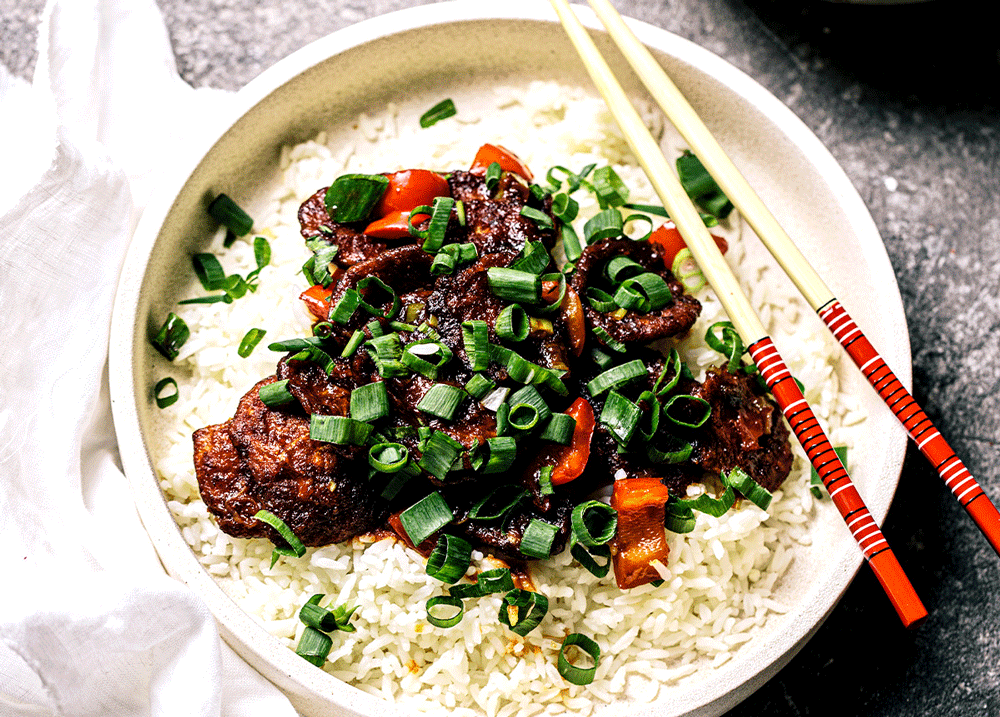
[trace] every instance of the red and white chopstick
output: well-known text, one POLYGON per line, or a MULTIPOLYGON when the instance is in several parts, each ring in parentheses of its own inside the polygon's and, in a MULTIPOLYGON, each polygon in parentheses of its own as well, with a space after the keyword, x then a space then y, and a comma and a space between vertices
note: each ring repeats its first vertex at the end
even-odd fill
POLYGON ((587 33, 565 0, 550 0, 569 37, 651 183, 750 352, 793 430, 830 493, 833 502, 841 514, 905 626, 915 626, 927 616, 927 612, 866 506, 750 303, 662 153, 587 33))
POLYGON ((811 306, 818 314, 892 411, 994 548, 1000 555, 1000 513, 921 408, 901 383, 728 157, 676 86, 607 0, 588 0, 609 34, 657 102, 722 189, 741 213, 811 306))

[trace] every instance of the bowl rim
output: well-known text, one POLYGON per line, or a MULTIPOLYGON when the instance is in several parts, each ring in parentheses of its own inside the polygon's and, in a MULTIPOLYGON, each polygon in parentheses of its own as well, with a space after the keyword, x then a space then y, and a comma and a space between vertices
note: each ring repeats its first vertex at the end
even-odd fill
MULTIPOLYGON (((136 309, 148 258, 177 196, 190 175, 234 123, 274 91, 318 63, 355 48, 398 33, 467 21, 526 21, 558 23, 548 4, 522 0, 497 4, 468 0, 451 1, 409 8, 364 20, 306 45, 269 68, 235 94, 230 110, 205 129, 190 155, 165 174, 139 222, 123 263, 113 309, 109 350, 109 377, 114 423, 124 467, 142 521, 167 572, 194 589, 212 610, 225 641, 299 704, 336 706, 363 715, 399 714, 397 707, 319 670, 302 670, 303 660, 240 609, 198 562, 165 504, 140 427, 137 404, 140 387, 135 385, 136 309)), ((695 68, 762 112, 809 160, 830 187, 866 251, 864 257, 872 272, 890 282, 889 305, 884 307, 893 335, 903 338, 895 370, 903 385, 911 386, 910 350, 902 303, 892 266, 874 221, 843 169, 811 130, 790 109, 747 74, 706 49, 671 32, 637 20, 625 19, 643 43, 695 68)), ((746 655, 744 670, 720 666, 714 674, 718 685, 738 683, 735 689, 713 687, 707 699, 679 696, 687 714, 716 714, 738 704, 783 667, 816 631, 841 598, 864 560, 857 550, 828 575, 831 598, 827 604, 812 606, 810 628, 773 636, 746 655)), ((901 466, 907 438, 897 433, 887 444, 894 465, 901 466)), ((603 28, 588 7, 573 6, 587 29, 603 33, 603 28)), ((896 472, 885 506, 870 506, 877 523, 883 520, 900 479, 896 472)), ((639 705, 636 714, 647 714, 639 705)))

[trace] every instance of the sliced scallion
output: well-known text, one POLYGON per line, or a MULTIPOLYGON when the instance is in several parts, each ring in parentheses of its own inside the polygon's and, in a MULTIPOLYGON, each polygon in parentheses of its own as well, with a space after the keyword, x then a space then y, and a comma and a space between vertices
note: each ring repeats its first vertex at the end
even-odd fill
POLYGON ((310 418, 310 439, 338 445, 364 445, 372 430, 372 425, 349 417, 312 414, 310 418))
POLYGON ((576 685, 587 685, 593 682, 600 659, 600 648, 594 640, 580 633, 570 633, 565 639, 560 649, 557 664, 557 668, 560 674, 569 682, 576 685), (567 653, 568 648, 575 646, 589 656, 593 664, 589 667, 579 667, 570 663, 567 653))
POLYGON ((472 377, 465 385, 465 391, 473 398, 477 400, 481 399, 494 389, 496 385, 493 381, 487 378, 482 373, 475 373, 472 377))
MULTIPOLYGON (((810 486, 810 490, 814 497, 818 499, 822 499, 824 495, 824 485, 815 467, 811 467, 810 486)), ((846 467, 848 450, 848 446, 835 446, 834 450, 842 464, 846 467)))
POLYGON ((352 389, 350 397, 350 416, 357 421, 370 422, 375 421, 389 415, 389 404, 386 384, 380 380, 352 389))
POLYGON ((484 320, 471 320, 463 322, 461 326, 464 346, 470 369, 474 371, 482 371, 489 367, 490 352, 488 325, 484 320))
POLYGON ((431 577, 448 584, 453 584, 463 577, 471 564, 472 546, 469 542, 459 537, 441 532, 434 550, 429 557, 426 567, 426 573, 431 577))
POLYGON ((180 347, 186 342, 190 335, 190 331, 185 321, 171 311, 156 335, 151 341, 154 347, 168 360, 173 361, 179 354, 180 347))
POLYGON ((675 425, 687 428, 699 428, 708 420, 711 414, 711 405, 704 399, 688 394, 679 394, 669 398, 662 406, 662 415, 669 421, 675 425))
POLYGON ((601 326, 593 326, 593 334, 606 346, 617 353, 625 353, 627 349, 625 344, 613 338, 608 331, 601 326))
POLYGON ((258 393, 260 399, 267 407, 272 408, 291 403, 295 401, 295 397, 288 388, 289 380, 286 379, 274 382, 261 387, 258 393))
POLYGON ((332 183, 325 194, 325 206, 331 218, 337 223, 350 223, 363 221, 368 217, 387 189, 389 181, 385 175, 348 174, 340 176, 332 183))
POLYGON ((529 206, 523 206, 519 212, 520 215, 529 219, 534 222, 538 229, 545 231, 553 228, 553 220, 549 215, 542 211, 529 206))
POLYGON ((528 272, 502 267, 489 267, 487 271, 489 286, 494 295, 501 299, 516 303, 522 303, 535 304, 539 302, 541 294, 541 279, 539 275, 528 272))
POLYGON ((613 436, 622 445, 627 445, 635 431, 641 416, 641 411, 637 405, 612 389, 609 393, 601 413, 599 421, 613 436))
POLYGON ((432 385, 417 404, 416 409, 447 421, 453 420, 456 412, 462 401, 467 395, 464 390, 458 387, 443 383, 437 383, 432 385))
POLYGON ((429 599, 426 604, 426 611, 427 621, 432 625, 439 628, 450 628, 460 623, 463 617, 464 613, 464 607, 463 602, 460 598, 452 596, 436 596, 429 599), (449 607, 457 609, 457 612, 449 616, 445 614, 441 614, 440 609, 449 607))
POLYGON ((542 274, 548 266, 551 261, 551 257, 544 244, 540 241, 528 241, 525 245, 519 257, 512 263, 510 268, 518 271, 522 271, 534 274, 542 274))
POLYGON ((570 445, 574 431, 576 426, 576 419, 569 415, 564 413, 557 413, 552 415, 544 430, 539 437, 541 440, 554 442, 563 445, 570 445))
POLYGON ((418 466, 441 481, 445 480, 448 473, 463 450, 463 445, 440 430, 434 430, 427 439, 424 444, 418 466))
POLYGON ((287 544, 287 546, 276 546, 272 552, 271 563, 272 568, 280 555, 302 557, 306 551, 305 546, 283 520, 267 510, 260 510, 253 516, 273 528, 287 544))
POLYGON ((588 548, 593 548, 606 544, 614 537, 617 527, 617 512, 610 505, 594 500, 588 500, 576 506, 571 513, 572 539, 588 548))
POLYGON ((399 472, 405 468, 409 459, 409 452, 406 446, 393 442, 383 442, 370 447, 368 457, 369 465, 380 473, 390 474, 399 472))
POLYGON ((500 608, 498 619, 513 632, 521 636, 525 636, 540 624, 548 610, 548 599, 540 593, 516 588, 504 595, 500 608))
POLYGON ((332 639, 324 632, 313 627, 306 627, 299 640, 295 653, 318 667, 323 667, 332 648, 332 639))
POLYGON ((421 115, 419 122, 421 128, 427 128, 446 118, 453 116, 457 114, 457 110, 452 99, 446 98, 435 105, 421 115))
POLYGON ((454 516, 444 499, 436 490, 400 513, 400 521, 403 528, 414 545, 418 545, 450 522, 454 516))
POLYGON ((485 442, 478 447, 471 459, 473 469, 482 474, 490 474, 505 473, 513 463, 516 453, 516 442, 513 437, 505 436, 488 437, 485 442))
POLYGON ((252 230, 253 220, 237 203, 224 193, 220 193, 208 206, 208 213, 221 224, 225 226, 237 236, 244 236, 252 230))
POLYGON ((176 380, 171 377, 167 377, 162 379, 154 386, 153 395, 158 408, 166 408, 174 404, 179 398, 179 389, 176 380), (171 386, 174 392, 164 395, 164 390, 171 386))
POLYGON ((527 314, 519 304, 510 304, 503 309, 497 317, 495 324, 495 330, 499 338, 509 341, 519 342, 524 340, 529 336, 530 326, 527 314))
POLYGON ((523 555, 540 559, 547 559, 551 554, 552 545, 559 530, 557 526, 533 517, 522 534, 519 550, 523 555))
POLYGON ((240 343, 237 353, 242 358, 247 358, 253 351, 260 342, 266 333, 266 330, 258 328, 252 328, 245 334, 240 343))
POLYGON ((433 380, 438 377, 439 370, 451 360, 453 353, 443 342, 432 340, 420 340, 407 345, 403 351, 401 357, 403 364, 416 373, 433 380))
POLYGON ((620 388, 646 375, 646 368, 641 360, 636 359, 611 368, 597 376, 587 384, 587 392, 592 396, 597 396, 606 391, 620 388))
POLYGON ((522 500, 528 497, 528 491, 517 485, 505 483, 496 488, 481 499, 473 506, 468 515, 469 519, 487 521, 501 519, 522 500))
POLYGON ((584 226, 584 241, 589 245, 601 240, 617 238, 623 235, 624 222, 621 212, 612 206, 599 212, 589 219, 584 226))
POLYGON ((629 195, 628 189, 611 166, 603 166, 594 171, 591 182, 599 204, 602 209, 623 205, 627 202, 629 195))
POLYGON ((748 474, 739 467, 735 467, 729 473, 723 472, 720 475, 723 483, 737 490, 745 497, 760 508, 766 511, 770 505, 773 495, 759 484, 748 474))

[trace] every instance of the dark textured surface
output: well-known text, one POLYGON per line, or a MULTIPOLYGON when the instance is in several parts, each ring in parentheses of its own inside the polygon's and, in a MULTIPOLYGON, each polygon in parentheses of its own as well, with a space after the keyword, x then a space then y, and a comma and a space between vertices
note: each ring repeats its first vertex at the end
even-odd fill
MULTIPOLYGON (((969 5, 949 1, 878 7, 811 1, 803 3, 756 0, 617 0, 620 11, 696 41, 751 75, 794 110, 828 147, 846 171, 876 220, 897 274, 909 324, 914 362, 914 393, 995 502, 1000 502, 1000 452, 996 444, 1000 405, 995 389, 1000 380, 1000 47, 989 19, 967 12, 969 5)), ((914 632, 904 632, 870 572, 865 567, 821 630, 783 671, 731 713, 737 717, 836 714, 896 717, 919 715, 1000 715, 1000 560, 918 453, 911 448, 884 531, 930 611, 930 619, 914 632)), ((161 0, 182 76, 192 84, 238 89, 270 64, 310 41, 366 17, 422 3, 412 0, 259 0, 161 0)), ((31 76, 41 0, 0 0, 0 60, 19 76, 31 76)))

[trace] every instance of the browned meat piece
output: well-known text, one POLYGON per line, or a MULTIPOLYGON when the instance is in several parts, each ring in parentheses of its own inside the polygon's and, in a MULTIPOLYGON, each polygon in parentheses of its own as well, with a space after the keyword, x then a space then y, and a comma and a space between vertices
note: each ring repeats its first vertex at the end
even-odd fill
POLYGON ((601 327, 615 340, 624 344, 647 343, 660 339, 684 334, 691 328, 700 313, 701 307, 700 302, 685 293, 683 287, 664 265, 656 248, 647 241, 617 240, 605 240, 586 247, 577 263, 571 282, 573 288, 581 298, 588 325, 591 329, 601 327), (665 279, 673 295, 673 300, 658 311, 642 313, 630 310, 617 319, 617 312, 604 313, 594 309, 586 297, 586 288, 591 287, 601 288, 613 294, 604 275, 606 265, 614 256, 627 256, 648 270, 659 275, 665 279))
POLYGON ((362 262, 375 258, 389 249, 405 244, 412 244, 413 240, 403 240, 391 242, 367 236, 355 227, 334 222, 327 211, 325 204, 326 186, 315 193, 301 205, 298 214, 301 234, 307 240, 320 238, 339 247, 333 262, 342 267, 350 267, 362 262))
MULTIPOLYGON (((487 322, 490 343, 507 346, 529 361, 545 367, 568 371, 570 367, 567 333, 560 312, 545 316, 552 324, 551 331, 546 328, 533 331, 524 341, 508 344, 496 335, 494 325, 499 314, 508 303, 497 298, 490 290, 487 271, 490 266, 504 266, 504 255, 495 254, 485 257, 474 265, 450 275, 439 277, 433 293, 428 297, 427 310, 437 321, 436 328, 445 343, 452 347, 463 365, 467 365, 461 326, 463 322, 477 319, 487 322)), ((493 363, 486 373, 494 380, 502 380, 507 376, 499 365, 493 363)), ((532 307, 524 306, 529 317, 533 315, 532 307)))
MULTIPOLYGON (((468 237, 459 241, 473 241, 481 256, 497 253, 505 253, 512 260, 528 241, 542 241, 549 250, 554 246, 556 237, 553 229, 541 230, 532 219, 521 215, 521 211, 529 202, 530 190, 512 173, 503 173, 495 192, 491 194, 486 188, 484 176, 463 171, 454 171, 449 176, 449 183, 453 197, 464 204, 468 237)), ((551 199, 546 197, 539 208, 551 217, 551 199)))
POLYGON ((760 387, 753 376, 740 372, 731 373, 723 368, 710 368, 703 384, 694 387, 689 393, 708 401, 712 407, 712 415, 693 441, 692 463, 709 472, 716 473, 740 467, 762 486, 773 493, 787 477, 791 469, 793 458, 789 442, 790 432, 776 406, 760 387))
POLYGON ((309 419, 295 410, 271 409, 260 401, 259 389, 277 380, 273 375, 255 385, 241 400, 234 417, 225 423, 198 429, 193 435, 195 468, 201 494, 223 531, 235 537, 267 537, 279 544, 283 542, 273 529, 253 517, 261 509, 269 510, 286 523, 306 546, 318 546, 342 541, 380 525, 386 517, 386 505, 369 487, 366 466, 351 464, 361 449, 318 442, 309 438, 309 419))

